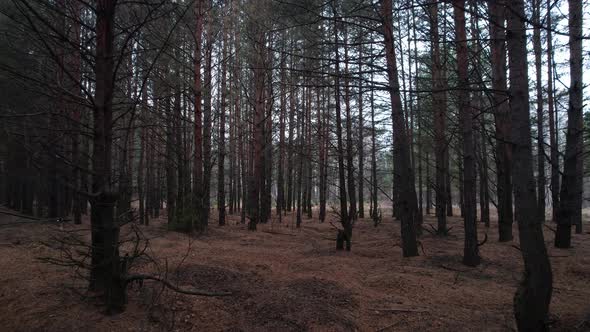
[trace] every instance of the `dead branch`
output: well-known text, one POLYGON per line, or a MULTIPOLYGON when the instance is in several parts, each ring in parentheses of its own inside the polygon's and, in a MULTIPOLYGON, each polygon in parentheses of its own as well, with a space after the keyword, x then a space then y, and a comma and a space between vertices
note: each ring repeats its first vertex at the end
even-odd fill
POLYGON ((33 217, 35 216, 30 216, 22 214, 12 212, 3 210, 0 210, 0 214, 2 214, 14 216, 26 219, 35 220, 41 220, 41 218, 33 217))
POLYGON ((464 270, 452 268, 444 265, 445 264, 440 264, 439 266, 444 269, 455 272, 469 272, 469 270, 464 270))
MULTIPOLYGON (((422 225, 423 226, 421 226, 423 230, 427 231, 429 233, 434 236, 436 236, 436 232, 435 231, 431 231, 431 230, 427 228, 422 225)), ((427 224, 430 226, 433 226, 429 224, 427 224)))
POLYGON ((550 226, 545 223, 542 225, 551 231, 552 231, 555 235, 556 231, 555 229, 550 227, 550 226))
POLYGON ((386 330, 396 326, 405 321, 405 319, 402 319, 392 324, 386 326, 375 331, 378 332, 382 332, 386 330))
POLYGON ((426 255, 425 250, 422 242, 421 241, 417 241, 417 242, 420 246, 423 254, 425 256, 427 256, 427 253, 426 255))
POLYGON ((160 278, 156 276, 140 274, 135 274, 133 275, 129 275, 125 277, 125 281, 126 285, 132 282, 137 281, 150 280, 159 282, 168 288, 178 293, 190 295, 203 296, 213 297, 228 296, 233 294, 230 292, 213 292, 197 289, 189 290, 180 288, 172 284, 172 283, 165 279, 160 278))
POLYGON ((297 236, 294 234, 288 233, 284 233, 273 231, 262 231, 260 232, 271 234, 277 235, 292 236, 297 236))
POLYGON ((421 227, 425 230, 434 236, 443 235, 447 236, 450 235, 450 232, 453 227, 450 227, 443 232, 439 232, 439 230, 431 224, 425 224, 427 225, 432 229, 430 230, 428 229, 423 226, 421 227))
POLYGON ((329 224, 338 231, 341 231, 341 229, 339 228, 330 221, 329 224))
MULTIPOLYGON (((72 221, 69 219, 52 218, 50 219, 31 219, 34 221, 24 221, 18 222, 4 223, 0 224, 0 227, 14 226, 19 225, 41 224, 62 223, 72 221)), ((25 218, 29 219, 28 217, 23 217, 21 218, 25 218)), ((5 213, 2 211, 0 211, 0 213, 5 213)), ((15 214, 11 214, 9 215, 13 215, 15 214)))
POLYGON ((478 243, 478 247, 482 246, 487 242, 488 238, 488 234, 486 233, 484 233, 484 238, 482 242, 478 243))
POLYGON ((373 309, 374 311, 379 312, 429 312, 429 310, 423 309, 403 308, 399 307, 401 308, 377 308, 373 309))

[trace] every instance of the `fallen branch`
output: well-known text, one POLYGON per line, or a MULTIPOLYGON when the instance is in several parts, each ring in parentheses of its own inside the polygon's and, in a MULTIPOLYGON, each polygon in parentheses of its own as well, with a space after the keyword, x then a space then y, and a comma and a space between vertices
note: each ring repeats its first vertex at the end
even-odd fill
POLYGON ((422 227, 423 229, 427 231, 434 236, 439 236, 441 235, 448 236, 450 235, 450 231, 454 228, 452 227, 450 227, 443 232, 439 232, 439 229, 435 228, 432 224, 425 224, 428 225, 432 230, 433 231, 429 230, 423 226, 422 227))
POLYGON ((482 246, 487 242, 488 238, 488 234, 486 233, 484 233, 484 238, 482 242, 480 243, 478 243, 478 247, 482 246))
POLYGON ((469 272, 469 270, 464 270, 452 268, 444 265, 445 264, 440 264, 440 267, 447 270, 457 272, 469 272))
POLYGON ((417 241, 417 242, 420 246, 422 250, 423 255, 426 256, 428 255, 425 253, 424 247, 421 241, 417 241))
POLYGON ((381 309, 373 309, 374 311, 379 312, 429 312, 429 310, 423 309, 402 308, 401 308, 385 308, 381 309))
POLYGON ((377 332, 381 332, 393 327, 394 327, 404 321, 403 319, 399 321, 384 327, 377 330, 375 331, 377 332))
POLYGON ((334 228, 339 231, 342 229, 339 228, 330 221, 329 224, 334 228))
POLYGON ((0 214, 2 214, 14 216, 26 219, 35 220, 41 220, 41 218, 37 218, 37 217, 20 214, 3 210, 0 210, 0 214))
POLYGON ((224 296, 228 296, 232 294, 231 292, 211 292, 197 289, 191 290, 182 289, 174 285, 167 280, 155 276, 139 274, 130 275, 125 278, 126 285, 134 281, 153 280, 162 283, 163 285, 176 292, 189 295, 205 296, 212 297, 224 296))
MULTIPOLYGON (((421 226, 423 230, 424 230, 431 234, 431 235, 436 236, 436 233, 427 228, 423 226, 421 226)), ((432 227, 432 225, 428 224, 428 225, 432 227)))
POLYGON ((12 226, 17 225, 26 225, 35 224, 56 223, 62 223, 71 221, 70 219, 66 219, 53 218, 49 219, 33 219, 34 221, 17 222, 5 223, 0 224, 0 227, 12 226))
POLYGON ((264 233, 280 235, 291 236, 295 236, 297 235, 289 233, 285 233, 270 231, 261 231, 264 233))
POLYGON ((543 225, 548 229, 554 233, 555 235, 556 231, 554 228, 552 228, 545 223, 543 225))

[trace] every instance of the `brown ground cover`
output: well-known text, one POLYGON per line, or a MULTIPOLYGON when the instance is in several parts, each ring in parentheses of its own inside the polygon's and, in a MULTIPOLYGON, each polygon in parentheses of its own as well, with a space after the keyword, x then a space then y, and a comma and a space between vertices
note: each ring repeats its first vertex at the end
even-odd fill
MULTIPOLYGON (((24 220, 2 214, 0 221, 0 330, 8 331, 356 331, 509 331, 515 329, 512 308, 512 296, 521 277, 522 263, 517 240, 511 243, 498 243, 495 222, 489 230, 479 223, 480 240, 487 231, 490 240, 480 248, 483 262, 477 269, 462 266, 463 229, 461 218, 450 218, 451 235, 443 238, 426 233, 420 239, 423 249, 420 257, 405 259, 401 257, 399 224, 388 217, 376 229, 369 220, 360 220, 355 224, 352 252, 336 252, 335 247, 335 229, 328 223, 319 224, 316 219, 304 221, 301 229, 293 228, 293 217, 288 215, 282 224, 272 223, 259 226, 258 232, 250 232, 232 216, 225 228, 212 224, 207 234, 191 238, 179 233, 167 232, 163 221, 155 221, 142 229, 151 240, 149 253, 158 259, 160 267, 168 266, 166 277, 179 286, 217 291, 232 291, 232 296, 216 298, 184 295, 161 289, 160 285, 146 281, 142 287, 135 285, 130 289, 128 308, 123 314, 105 316, 94 299, 79 295, 84 292, 84 283, 75 277, 71 269, 42 263, 37 259, 53 253, 39 242, 47 239, 54 226, 33 224, 7 224, 24 220)), ((551 307, 551 328, 557 331, 590 331, 590 234, 573 235, 573 248, 568 250, 554 249, 552 245, 553 234, 547 229, 546 235, 554 276, 554 289, 551 307)), ((139 267, 145 272, 155 273, 153 265, 139 267)), ((424 222, 435 224, 433 217, 426 217, 424 222)))

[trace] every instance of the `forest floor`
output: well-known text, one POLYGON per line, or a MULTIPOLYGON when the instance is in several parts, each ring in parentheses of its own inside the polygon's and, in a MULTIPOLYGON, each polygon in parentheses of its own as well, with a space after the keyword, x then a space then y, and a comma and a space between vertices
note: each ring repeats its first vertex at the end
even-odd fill
MULTIPOLYGON (((515 242, 498 244, 495 221, 489 230, 478 224, 480 240, 486 231, 490 239, 481 248, 482 264, 474 269, 462 266, 463 231, 462 220, 456 217, 450 217, 451 235, 439 238, 426 232, 420 239, 423 249, 417 258, 402 258, 398 223, 387 217, 376 229, 368 218, 355 223, 352 252, 336 252, 335 247, 335 230, 328 222, 321 224, 316 219, 304 221, 300 230, 293 227, 293 216, 287 215, 283 222, 260 225, 257 232, 248 231, 245 225, 239 224, 237 216, 230 216, 226 226, 220 228, 212 221, 207 234, 193 237, 166 231, 165 221, 155 220, 140 229, 151 239, 148 253, 156 259, 162 269, 167 266, 167 278, 181 287, 233 292, 231 296, 214 298, 185 295, 163 290, 161 285, 147 281, 139 288, 136 284, 130 289, 127 310, 119 315, 105 315, 95 299, 81 296, 85 284, 68 268, 43 263, 38 259, 53 253, 42 244, 55 230, 55 226, 33 222, 18 225, 23 219, 2 215, 0 221, 0 330, 11 331, 354 331, 515 331, 512 304, 513 295, 521 277, 522 261, 515 228, 515 242)), ((573 236, 573 249, 553 249, 551 230, 545 233, 553 270, 554 291, 550 309, 551 326, 554 331, 590 331, 590 249, 589 218, 585 213, 586 229, 583 234, 573 236)), ((153 264, 138 267, 144 272, 155 273, 153 264)), ((424 223, 436 224, 432 216, 427 216, 424 223)), ((80 228, 66 223, 65 230, 80 228)))

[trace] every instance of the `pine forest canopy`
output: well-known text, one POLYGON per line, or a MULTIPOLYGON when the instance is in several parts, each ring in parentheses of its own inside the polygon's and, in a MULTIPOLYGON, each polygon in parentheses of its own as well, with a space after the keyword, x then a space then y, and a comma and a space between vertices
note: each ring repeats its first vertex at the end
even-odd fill
MULTIPOLYGON (((231 229, 235 242, 280 227, 317 228, 329 233, 334 249, 355 252, 369 233, 392 224, 404 262, 429 251, 427 237, 437 243, 458 236, 463 243, 462 263, 467 270, 486 263, 486 255, 479 252, 485 242, 514 243, 522 257, 523 275, 514 297, 513 312, 518 331, 548 330, 554 279, 548 248, 576 250, 585 228, 585 177, 590 168, 589 103, 590 2, 579 0, 484 1, 368 0, 197 0, 93 1, 71 0, 9 0, 0 5, 0 215, 29 219, 36 224, 62 225, 55 235, 42 243, 49 249, 42 262, 71 268, 110 313, 124 312, 130 286, 149 279, 179 294, 214 297, 234 297, 236 292, 182 288, 169 273, 145 267, 160 260, 147 234, 163 224, 166 234, 183 233, 204 241, 214 241, 216 229, 231 229)), ((0 220, 0 232, 15 232, 0 220)))

